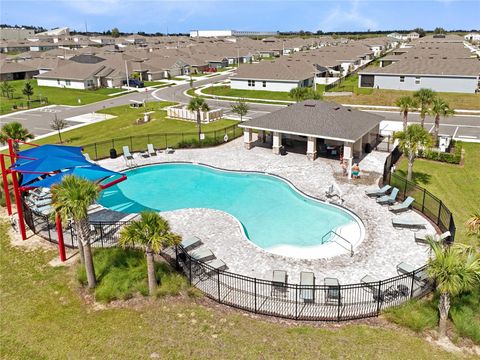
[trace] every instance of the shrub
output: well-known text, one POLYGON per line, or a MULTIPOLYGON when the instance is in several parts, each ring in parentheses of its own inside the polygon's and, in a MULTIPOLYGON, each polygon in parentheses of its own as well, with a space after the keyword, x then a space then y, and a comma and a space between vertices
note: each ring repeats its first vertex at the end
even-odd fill
POLYGON ((468 337, 477 344, 480 344, 480 289, 471 293, 463 294, 456 299, 453 302, 450 314, 452 320, 459 335, 464 337, 468 337))
POLYGON ((220 144, 223 143, 223 139, 218 139, 207 137, 205 139, 200 141, 200 143, 198 139, 193 139, 183 140, 178 143, 178 147, 181 148, 193 148, 204 147, 215 146, 220 144))
POLYGON ((422 151, 422 150, 419 151, 418 156, 420 158, 453 164, 459 164, 461 160, 462 147, 460 142, 457 142, 454 144, 455 148, 454 153, 448 153, 431 150, 422 151))
POLYGON ((387 309, 384 314, 387 319, 393 322, 409 328, 417 332, 419 332, 436 327, 438 322, 438 312, 435 301, 422 299, 418 300, 411 300, 398 307, 387 309))

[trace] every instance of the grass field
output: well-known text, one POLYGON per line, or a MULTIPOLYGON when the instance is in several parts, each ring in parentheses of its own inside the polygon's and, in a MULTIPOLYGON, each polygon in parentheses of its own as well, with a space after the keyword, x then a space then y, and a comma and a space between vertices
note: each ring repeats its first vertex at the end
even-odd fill
POLYGON ((2 258, 0 265, 2 304, 0 308, 0 358, 9 360, 26 359, 146 359, 153 357, 168 359, 358 359, 455 359, 460 357, 435 348, 412 332, 388 325, 379 327, 362 324, 339 324, 316 327, 306 323, 295 323, 274 322, 208 303, 203 299, 192 299, 188 297, 168 297, 152 301, 134 301, 130 307, 114 306, 107 307, 88 305, 79 292, 74 269, 50 267, 47 263, 57 255, 55 250, 42 250, 28 251, 11 247, 6 235, 7 222, 0 222, 0 251, 2 258))
POLYGON ((204 93, 219 96, 224 96, 237 97, 250 98, 270 100, 274 100, 293 101, 288 92, 263 91, 261 90, 248 90, 232 89, 228 86, 214 86, 212 87, 208 87, 203 90, 204 93))
MULTIPOLYGON (((31 82, 35 94, 30 98, 47 97, 49 104, 68 105, 82 105, 107 99, 109 95, 124 91, 121 89, 102 88, 94 90, 82 90, 62 88, 39 86, 37 85, 37 81, 33 79, 31 82), (82 102, 79 104, 78 99, 82 102)), ((23 94, 22 91, 25 81, 23 80, 18 80, 8 82, 14 87, 13 99, 1 98, 1 107, 2 113, 11 112, 13 104, 17 104, 23 102, 25 107, 27 99, 23 94)), ((34 106, 38 106, 38 103, 34 103, 34 106)))
POLYGON ((351 92, 355 94, 363 94, 368 95, 373 93, 373 89, 367 88, 359 88, 358 85, 358 75, 356 74, 352 74, 354 75, 349 76, 337 86, 336 86, 327 91, 330 92, 351 92))

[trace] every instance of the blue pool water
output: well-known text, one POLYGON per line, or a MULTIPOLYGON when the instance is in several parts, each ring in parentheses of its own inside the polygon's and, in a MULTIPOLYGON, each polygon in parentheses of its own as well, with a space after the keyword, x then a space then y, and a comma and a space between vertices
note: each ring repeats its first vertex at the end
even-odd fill
MULTIPOLYGON (((159 211, 168 211, 187 208, 208 208, 224 211, 236 217, 243 226, 246 235, 253 243, 267 250, 282 245, 301 247, 317 246, 322 242, 322 237, 331 230, 336 230, 341 232, 341 228, 354 228, 358 233, 358 222, 349 212, 337 207, 307 198, 296 191, 286 182, 276 177, 255 173, 228 172, 194 164, 176 164, 172 163, 139 168, 126 172, 127 180, 103 191, 99 203, 107 208, 126 213, 135 213, 148 209, 159 211)), ((331 236, 325 236, 327 241, 331 236)))

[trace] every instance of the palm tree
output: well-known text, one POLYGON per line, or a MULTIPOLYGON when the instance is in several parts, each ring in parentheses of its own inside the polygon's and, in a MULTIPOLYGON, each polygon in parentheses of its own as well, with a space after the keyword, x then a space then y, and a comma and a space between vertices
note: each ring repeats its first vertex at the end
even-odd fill
POLYGON ((0 86, 2 94, 2 96, 9 98, 13 98, 14 87, 7 81, 3 81, 1 85, 0 86))
POLYGON ((81 262, 85 267, 89 289, 96 287, 96 279, 89 237, 90 237, 90 230, 88 222, 88 207, 98 198, 100 190, 99 186, 83 178, 72 175, 68 175, 63 178, 61 182, 51 187, 52 199, 52 205, 56 214, 60 215, 63 222, 65 222, 69 219, 73 220, 76 232, 81 262))
POLYGON ((434 140, 436 145, 438 142, 438 136, 440 121, 440 117, 442 116, 445 118, 451 116, 455 113, 454 111, 445 100, 437 97, 432 100, 431 109, 430 107, 429 114, 435 118, 434 133, 434 140))
MULTIPOLYGON (((9 138, 16 140, 26 141, 26 140, 35 138, 33 134, 32 134, 18 122, 11 122, 2 126, 0 137, 0 141, 5 144, 9 138)), ((13 145, 15 152, 19 152, 21 146, 16 142, 14 142, 13 145)))
POLYGON ((394 139, 399 139, 399 147, 404 154, 407 154, 408 158, 407 181, 412 179, 414 161, 417 154, 420 149, 431 147, 432 143, 432 138, 430 134, 423 127, 418 124, 412 124, 407 126, 406 130, 397 132, 394 135, 394 139))
POLYGON ((420 106, 420 110, 421 126, 424 127, 425 118, 428 113, 428 109, 436 95, 435 91, 432 90, 427 88, 422 88, 414 93, 413 97, 418 101, 420 106))
POLYGON ((23 95, 27 96, 28 102, 29 105, 30 103, 30 97, 34 94, 34 90, 32 84, 31 85, 30 81, 25 81, 24 87, 22 91, 23 95))
POLYGON ((149 211, 145 211, 140 214, 141 218, 130 223, 121 230, 119 241, 120 245, 124 247, 139 245, 143 245, 146 254, 149 292, 151 296, 155 294, 157 283, 154 264, 154 253, 158 253, 162 248, 179 244, 182 237, 171 232, 168 222, 157 213, 149 211))
POLYGON ((429 242, 433 255, 428 261, 428 266, 427 270, 428 274, 435 282, 437 290, 440 294, 438 307, 440 316, 439 325, 439 332, 441 337, 446 337, 446 327, 452 298, 464 292, 470 291, 476 287, 480 279, 480 256, 473 248, 458 244, 451 246, 444 246, 430 238, 429 242))
POLYGON ((306 90, 302 87, 295 87, 297 88, 292 88, 289 93, 289 96, 294 99, 295 99, 296 102, 299 102, 305 99, 306 90))
POLYGON ((232 111, 240 116, 240 120, 242 123, 243 119, 243 116, 247 114, 249 109, 248 105, 244 99, 240 99, 233 105, 232 106, 232 111))
POLYGON ((408 114, 411 110, 415 110, 418 106, 418 105, 415 99, 409 96, 402 96, 395 102, 396 106, 400 108, 400 113, 403 114, 403 131, 405 131, 407 127, 408 123, 408 114))
POLYGON ((480 212, 475 212, 477 213, 472 214, 470 218, 465 222, 465 227, 466 227, 469 234, 474 235, 480 237, 480 212))
POLYGON ((191 99, 188 105, 187 109, 191 111, 197 113, 197 123, 198 135, 198 139, 200 142, 201 126, 201 112, 208 112, 210 109, 208 105, 204 99, 197 96, 195 96, 195 97, 191 99))

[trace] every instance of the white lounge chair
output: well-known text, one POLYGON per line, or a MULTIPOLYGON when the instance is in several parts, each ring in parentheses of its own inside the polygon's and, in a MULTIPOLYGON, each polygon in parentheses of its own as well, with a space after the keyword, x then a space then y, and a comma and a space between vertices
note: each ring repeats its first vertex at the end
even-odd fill
POLYGON ((300 275, 300 298, 302 298, 303 299, 305 303, 312 303, 314 302, 314 298, 315 290, 314 288, 315 284, 315 277, 313 272, 301 272, 300 275))
POLYGON ((157 154, 157 152, 154 147, 153 144, 147 144, 147 152, 148 156, 156 156, 157 154))
POLYGON ((414 237, 415 241, 415 242, 423 244, 428 244, 427 237, 429 236, 436 242, 442 242, 451 236, 451 235, 450 231, 447 231, 439 235, 439 234, 420 233, 422 234, 415 233, 414 237))
POLYGON ((201 262, 205 262, 216 258, 215 256, 211 250, 207 248, 201 248, 190 252, 189 254, 193 259, 201 262))
POLYGON ((389 195, 385 195, 378 198, 377 199, 377 203, 382 204, 391 204, 395 203, 399 190, 398 188, 394 187, 392 191, 389 195))
POLYGON ((172 148, 166 147, 168 148, 165 149, 165 153, 168 154, 172 154, 176 151, 172 148))
POLYGON ((392 218, 392 225, 397 228, 410 228, 414 229, 419 228, 425 228, 426 222, 420 219, 419 219, 403 217, 392 218))
POLYGON ((373 197, 378 197, 386 195, 386 192, 390 190, 391 188, 391 186, 390 185, 386 185, 381 188, 369 189, 365 190, 365 194, 368 196, 373 197))
POLYGON ((336 305, 341 304, 341 299, 340 284, 337 278, 328 278, 328 277, 324 279, 324 285, 326 286, 325 303, 327 305, 336 305))
POLYGON ((195 236, 185 239, 182 240, 181 245, 187 252, 193 249, 202 245, 203 243, 200 238, 199 238, 195 236))
POLYGON ((283 270, 275 270, 273 271, 272 282, 272 295, 274 295, 278 294, 278 292, 282 293, 282 294, 286 292, 287 288, 286 289, 287 279, 287 272, 283 270))
POLYGON ((215 259, 205 263, 212 267, 212 270, 223 270, 227 269, 227 266, 225 262, 220 259, 215 259))
POLYGON ((401 212, 406 211, 408 210, 415 200, 413 197, 407 197, 402 203, 390 206, 389 209, 392 212, 397 213, 401 212))
POLYGON ((132 154, 131 154, 128 146, 123 146, 123 156, 124 156, 126 160, 133 160, 134 158, 132 154))

